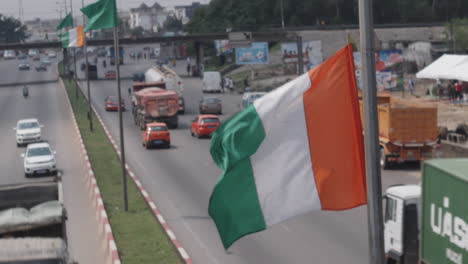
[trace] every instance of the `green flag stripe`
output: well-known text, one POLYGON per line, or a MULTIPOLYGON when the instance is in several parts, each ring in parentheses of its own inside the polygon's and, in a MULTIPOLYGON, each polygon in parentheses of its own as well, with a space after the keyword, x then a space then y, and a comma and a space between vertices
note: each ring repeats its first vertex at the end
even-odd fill
POLYGON ((70 12, 61 22, 57 25, 56 30, 59 30, 66 27, 72 27, 72 17, 70 12))
POLYGON ((65 32, 60 36, 62 45, 63 48, 67 48, 69 44, 69 32, 67 31, 65 32))
POLYGON ((210 151, 215 162, 223 171, 214 189, 210 199, 209 208, 209 214, 215 222, 222 241, 225 248, 227 248, 238 239, 243 236, 252 233, 264 230, 266 226, 258 198, 250 156, 255 153, 265 137, 264 129, 261 121, 253 105, 235 115, 220 126, 213 135, 210 148, 210 151))
POLYGON ((100 0, 92 4, 88 5, 80 10, 88 17, 88 21, 86 26, 84 29, 85 33, 90 30, 102 29, 115 27, 117 23, 116 5, 115 0, 100 0))

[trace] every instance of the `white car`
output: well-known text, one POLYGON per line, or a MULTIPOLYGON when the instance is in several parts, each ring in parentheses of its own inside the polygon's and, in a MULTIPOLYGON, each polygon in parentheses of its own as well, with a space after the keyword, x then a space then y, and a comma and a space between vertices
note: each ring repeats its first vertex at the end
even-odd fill
POLYGON ((49 173, 54 174, 57 172, 55 154, 56 152, 52 150, 49 144, 45 142, 41 143, 36 143, 28 145, 25 153, 21 155, 24 160, 24 172, 26 177, 36 174, 41 173, 49 173))
POLYGON ((51 58, 56 58, 57 56, 57 54, 53 51, 49 51, 48 53, 48 57, 51 58))
POLYGON ((29 143, 38 142, 42 141, 41 140, 41 129, 44 125, 40 125, 37 119, 25 119, 17 121, 17 126, 13 128, 16 132, 16 138, 17 146, 25 145, 29 143))

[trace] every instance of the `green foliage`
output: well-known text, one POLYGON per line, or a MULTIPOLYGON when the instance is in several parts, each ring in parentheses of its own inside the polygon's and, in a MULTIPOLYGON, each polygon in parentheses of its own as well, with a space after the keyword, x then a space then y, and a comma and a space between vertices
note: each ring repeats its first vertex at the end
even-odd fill
POLYGON ((454 52, 459 52, 466 53, 468 50, 468 18, 461 19, 455 19, 451 21, 451 23, 446 24, 446 28, 448 45, 454 52))
POLYGON ((130 30, 130 33, 132 36, 139 37, 143 36, 144 31, 143 27, 139 26, 137 27, 136 27, 130 30))
POLYGON ((18 20, 12 17, 8 17, 1 14, 0 15, 0 43, 14 43, 23 42, 27 37, 26 30, 26 26, 24 25, 18 20))
POLYGON ((173 16, 169 16, 165 22, 163 27, 165 31, 174 32, 182 31, 183 27, 182 21, 173 16))
MULTIPOLYGON (((83 93, 77 98, 73 96, 69 96, 70 101, 94 172, 109 219, 122 263, 129 264, 154 263, 181 263, 174 247, 157 221, 134 182, 128 176, 128 195, 129 209, 126 213, 122 207, 122 180, 120 162, 116 153, 105 134, 102 126, 96 121, 97 117, 93 113, 94 127, 94 132, 89 131, 87 115, 88 106, 83 93)), ((65 80, 64 82, 68 95, 74 94, 77 88, 76 81, 65 80)), ((63 75, 63 64, 59 64, 59 70, 63 75)))
MULTIPOLYGON (((185 30, 191 33, 224 32, 228 29, 235 31, 248 30, 253 31, 268 28, 279 28, 281 24, 281 1, 283 1, 284 19, 286 27, 309 26, 323 24, 358 24, 358 0, 331 0, 327 1, 319 0, 212 0, 208 6, 198 9, 190 22, 186 25, 185 30)), ((410 23, 441 22, 448 21, 453 18, 462 18, 468 15, 468 0, 400 0, 396 1, 380 0, 373 0, 374 20, 376 24, 389 23, 410 23)))

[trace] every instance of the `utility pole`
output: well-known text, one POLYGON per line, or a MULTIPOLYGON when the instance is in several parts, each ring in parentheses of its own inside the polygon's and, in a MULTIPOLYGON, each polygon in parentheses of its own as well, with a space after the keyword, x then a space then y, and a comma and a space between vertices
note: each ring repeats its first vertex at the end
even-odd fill
POLYGON ((368 234, 370 253, 369 260, 369 264, 379 264, 384 263, 385 256, 384 251, 383 221, 382 208, 381 174, 379 161, 380 151, 378 139, 377 98, 375 68, 374 34, 372 0, 359 0, 359 18, 360 38, 362 65, 362 79, 364 115, 364 131, 365 153, 366 181, 367 194, 368 224, 368 234))
MULTIPOLYGON (((84 48, 83 46, 85 56, 85 60, 86 68, 85 66, 86 74, 85 72, 87 87, 88 107, 88 112, 89 128, 91 132, 93 132, 92 109, 92 103, 90 89, 89 70, 89 65, 87 48, 87 44, 86 33, 84 33, 84 48)), ((84 27, 86 19, 86 18, 83 12, 83 27, 84 27)), ((84 6, 84 0, 82 0, 82 9, 84 6)))
MULTIPOLYGON (((126 167, 125 169, 126 161, 125 152, 123 123, 121 103, 122 101, 121 93, 120 70, 120 61, 121 61, 119 49, 119 44, 118 23, 115 24, 114 31, 114 48, 116 71, 117 86, 118 98, 118 104, 119 124, 120 138, 121 166, 122 174, 124 206, 124 211, 127 212, 128 210, 128 203, 127 186, 126 167)), ((117 15, 117 2, 115 11, 117 15)), ((116 19, 118 20, 118 16, 116 19)))
MULTIPOLYGON (((75 80, 76 83, 77 79, 77 75, 76 58, 76 48, 74 47, 72 48, 73 52, 73 56, 74 70, 73 76, 75 80)), ((72 0, 70 0, 70 12, 72 23, 72 28, 75 26, 73 16, 73 7, 72 0)), ((79 98, 79 96, 78 85, 75 85, 75 97, 78 98, 79 98)))
POLYGON ((280 0, 280 4, 281 18, 281 25, 283 30, 285 29, 284 16, 284 8, 283 1, 285 0, 280 0))

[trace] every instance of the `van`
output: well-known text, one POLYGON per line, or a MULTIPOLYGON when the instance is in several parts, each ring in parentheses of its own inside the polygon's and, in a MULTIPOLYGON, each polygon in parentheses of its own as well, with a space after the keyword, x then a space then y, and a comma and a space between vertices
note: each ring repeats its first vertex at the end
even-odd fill
POLYGON ((206 93, 215 92, 221 92, 221 76, 220 72, 204 72, 203 75, 203 83, 202 92, 208 92, 206 93))

